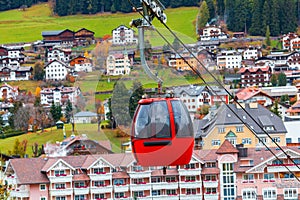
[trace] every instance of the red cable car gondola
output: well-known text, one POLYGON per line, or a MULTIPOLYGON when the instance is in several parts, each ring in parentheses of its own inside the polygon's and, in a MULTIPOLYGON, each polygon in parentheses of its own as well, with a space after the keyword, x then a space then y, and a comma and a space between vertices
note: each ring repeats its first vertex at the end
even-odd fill
POLYGON ((153 98, 141 99, 138 104, 133 120, 131 134, 131 142, 134 155, 139 165, 146 166, 159 166, 182 165, 189 163, 193 152, 194 144, 194 139, 193 126, 188 112, 185 106, 180 99, 171 97, 169 98, 157 97, 159 98, 153 98))

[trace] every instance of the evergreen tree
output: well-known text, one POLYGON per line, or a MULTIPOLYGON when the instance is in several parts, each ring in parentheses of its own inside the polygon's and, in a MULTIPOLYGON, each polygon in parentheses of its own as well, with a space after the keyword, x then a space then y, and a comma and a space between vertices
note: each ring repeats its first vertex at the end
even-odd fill
POLYGON ((225 4, 224 0, 217 0, 217 7, 216 5, 217 15, 219 15, 222 19, 225 13, 225 4))
POLYGON ((216 15, 215 11, 215 8, 213 0, 206 0, 207 6, 208 6, 209 14, 209 20, 207 21, 211 21, 214 17, 215 19, 215 13, 216 15))
POLYGON ((68 98, 67 104, 65 110, 65 114, 66 122, 69 123, 70 122, 73 115, 73 107, 71 102, 68 98))
POLYGON ((117 125, 121 125, 128 126, 131 122, 129 111, 129 105, 128 107, 129 99, 129 92, 126 88, 124 82, 120 81, 116 83, 113 91, 111 104, 112 112, 114 118, 117 124, 117 125))
POLYGON ((130 96, 129 106, 129 110, 131 118, 133 118, 133 116, 135 112, 139 100, 143 98, 142 97, 144 94, 144 90, 141 83, 142 82, 136 81, 133 82, 132 91, 133 91, 131 97, 130 96))
POLYGON ((275 36, 279 35, 280 33, 280 21, 279 16, 278 12, 279 14, 279 8, 280 10, 278 0, 271 0, 270 7, 271 8, 270 11, 270 35, 275 36))
POLYGON ((270 30, 269 25, 267 25, 266 34, 266 46, 271 46, 270 34, 270 30))
POLYGON ((296 9, 296 5, 294 0, 288 0, 284 1, 279 1, 280 8, 279 12, 280 26, 281 27, 280 30, 282 34, 283 34, 296 31, 297 26, 296 9))
POLYGON ((249 32, 253 35, 265 35, 262 33, 266 30, 263 29, 262 16, 262 9, 264 1, 262 0, 254 0, 253 3, 253 13, 252 17, 251 26, 249 30, 249 32))
POLYGON ((60 105, 58 105, 56 106, 53 102, 50 109, 50 112, 54 121, 55 122, 59 121, 62 116, 62 110, 60 105))
POLYGON ((277 78, 276 74, 272 74, 271 79, 270 81, 273 87, 277 86, 277 78))
MULTIPOLYGON (((265 0, 263 7, 262 20, 263 26, 263 30, 267 30, 267 28, 270 24, 270 4, 269 0, 265 0)), ((267 33, 265 32, 264 34, 266 35, 267 33)), ((267 46, 269 46, 268 44, 267 46)))
POLYGON ((208 22, 209 18, 209 12, 208 7, 206 1, 203 1, 201 4, 199 11, 198 20, 198 29, 205 27, 205 26, 208 22))
POLYGON ((281 72, 282 73, 278 74, 278 86, 286 86, 287 83, 286 76, 285 74, 281 72))

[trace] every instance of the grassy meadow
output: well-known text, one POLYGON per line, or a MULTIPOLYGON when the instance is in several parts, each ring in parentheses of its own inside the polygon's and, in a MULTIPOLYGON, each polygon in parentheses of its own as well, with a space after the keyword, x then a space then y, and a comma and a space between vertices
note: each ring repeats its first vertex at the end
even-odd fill
MULTIPOLYGON (((56 127, 52 128, 46 129, 43 133, 39 132, 35 133, 30 132, 26 134, 5 139, 0 139, 0 153, 7 153, 13 150, 13 145, 17 138, 20 142, 26 140, 28 141, 26 154, 27 153, 30 158, 33 154, 32 151, 32 147, 34 143, 38 143, 39 145, 48 143, 55 144, 58 140, 60 143, 63 139, 63 129, 56 129, 56 127)), ((115 137, 117 130, 113 130, 107 129, 101 130, 98 132, 97 124, 75 124, 75 135, 79 135, 86 134, 88 138, 94 140, 98 141, 105 140, 110 140, 113 152, 121 152, 121 143, 129 140, 125 137, 121 138, 115 137)), ((67 124, 65 128, 66 135, 68 138, 71 134, 71 125, 67 124)))
MULTIPOLYGON (((108 34, 111 35, 112 30, 122 24, 129 26, 129 22, 133 19, 140 18, 139 13, 135 13, 123 14, 119 13, 113 14, 108 13, 91 15, 76 15, 63 17, 53 16, 51 9, 47 3, 42 3, 44 4, 35 5, 23 11, 17 9, 8 11, 0 12, 0 29, 1 35, 0 40, 0 44, 24 42, 31 42, 42 39, 41 32, 51 30, 60 30, 69 29, 73 31, 76 31, 82 28, 86 28, 95 32, 95 37, 101 37, 108 34)), ((172 29, 187 42, 191 42, 196 41, 196 37, 194 23, 199 9, 195 7, 190 7, 188 8, 166 9, 168 20, 167 24, 172 29), (180 10, 180 16, 178 13, 180 10)), ((156 18, 152 23, 162 32, 166 31, 156 18)))

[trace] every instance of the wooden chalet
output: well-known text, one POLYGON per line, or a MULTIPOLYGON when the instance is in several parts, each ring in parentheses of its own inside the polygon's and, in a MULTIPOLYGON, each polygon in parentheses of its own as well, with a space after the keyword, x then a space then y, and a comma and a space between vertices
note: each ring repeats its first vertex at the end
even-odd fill
POLYGON ((46 31, 42 32, 43 42, 46 43, 73 43, 75 35, 74 32, 68 29, 64 29, 66 30, 49 31, 46 31))
POLYGON ((85 28, 83 28, 75 32, 75 40, 78 41, 82 41, 93 40, 95 39, 94 36, 95 33, 94 32, 89 30, 85 28))

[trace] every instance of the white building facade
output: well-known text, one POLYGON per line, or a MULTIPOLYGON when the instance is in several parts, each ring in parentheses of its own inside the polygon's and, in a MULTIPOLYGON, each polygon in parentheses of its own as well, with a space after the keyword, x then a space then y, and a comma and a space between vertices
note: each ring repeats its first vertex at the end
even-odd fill
POLYGON ((127 27, 123 25, 120 26, 116 28, 117 29, 112 30, 112 44, 116 45, 131 44, 137 44, 137 39, 134 35, 134 30, 127 27))
POLYGON ((112 54, 107 57, 106 66, 107 64, 107 75, 117 76, 120 75, 126 75, 130 74, 131 68, 130 70, 131 62, 127 53, 123 54, 119 54, 112 54))
POLYGON ((224 69, 228 69, 241 68, 242 54, 234 50, 226 50, 228 51, 224 51, 217 55, 217 68, 220 70, 224 69))
POLYGON ((54 60, 46 65, 44 69, 45 71, 45 76, 46 80, 65 80, 68 72, 68 68, 66 64, 60 61, 56 60, 54 60))

